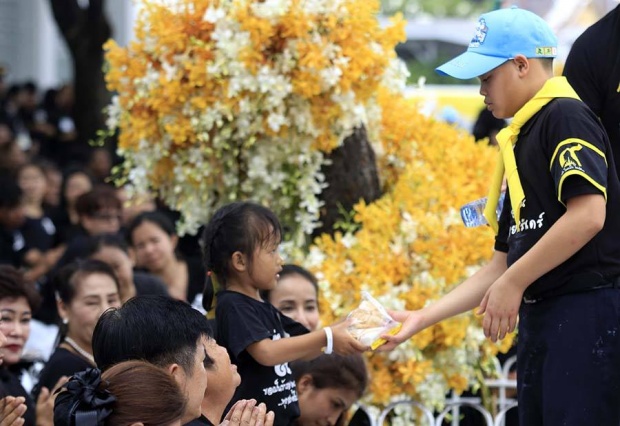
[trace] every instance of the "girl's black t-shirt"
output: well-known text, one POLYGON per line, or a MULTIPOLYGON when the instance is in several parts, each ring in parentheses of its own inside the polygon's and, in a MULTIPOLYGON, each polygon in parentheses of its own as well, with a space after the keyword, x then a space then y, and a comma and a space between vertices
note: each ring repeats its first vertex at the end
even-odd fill
POLYGON ((226 411, 239 399, 255 399, 266 404, 267 408, 275 413, 275 426, 289 426, 299 415, 299 409, 295 382, 288 363, 271 366, 260 365, 246 350, 249 345, 265 339, 277 340, 292 335, 300 335, 308 332, 302 325, 283 315, 269 303, 256 300, 240 293, 228 291, 219 291, 217 295, 216 313, 218 342, 227 349, 232 362, 237 365, 241 380, 241 384, 237 389, 226 411))

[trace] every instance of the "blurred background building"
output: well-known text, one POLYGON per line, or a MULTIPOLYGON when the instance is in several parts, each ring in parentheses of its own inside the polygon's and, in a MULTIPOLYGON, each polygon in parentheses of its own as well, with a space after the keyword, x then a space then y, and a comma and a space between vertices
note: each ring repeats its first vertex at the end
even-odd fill
MULTIPOLYGON (((465 127, 469 127, 477 109, 482 105, 475 86, 477 81, 464 82, 436 75, 433 70, 438 65, 463 51, 473 30, 472 22, 479 13, 500 7, 514 5, 531 10, 545 18, 558 34, 560 48, 557 64, 560 69, 573 41, 589 26, 618 4, 617 0, 387 0, 382 0, 384 16, 399 12, 403 13, 407 19, 407 41, 397 47, 397 53, 407 65, 411 74, 410 82, 413 94, 426 99, 424 107, 431 114, 442 110, 448 105, 454 107, 463 116, 457 121, 465 127), (423 92, 414 90, 420 80, 426 81, 426 88, 423 92)), ((0 64, 6 83, 32 81, 41 89, 58 86, 71 82, 73 69, 71 56, 59 31, 51 11, 50 2, 60 0, 0 0, 0 64)), ((96 0, 104 1, 107 18, 112 28, 113 38, 123 46, 132 38, 132 28, 141 0, 96 0)), ((90 0, 78 0, 79 5, 86 6, 90 0)))

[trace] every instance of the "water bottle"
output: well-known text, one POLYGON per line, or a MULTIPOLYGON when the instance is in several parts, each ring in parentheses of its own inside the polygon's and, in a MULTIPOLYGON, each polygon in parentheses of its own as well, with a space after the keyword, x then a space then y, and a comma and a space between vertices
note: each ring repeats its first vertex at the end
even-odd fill
MULTIPOLYGON (((461 217, 466 227, 475 227, 489 224, 484 216, 484 212, 487 202, 487 197, 483 197, 466 204, 460 208, 461 217)), ((501 192, 496 210, 496 213, 498 220, 504 203, 505 192, 501 192)))

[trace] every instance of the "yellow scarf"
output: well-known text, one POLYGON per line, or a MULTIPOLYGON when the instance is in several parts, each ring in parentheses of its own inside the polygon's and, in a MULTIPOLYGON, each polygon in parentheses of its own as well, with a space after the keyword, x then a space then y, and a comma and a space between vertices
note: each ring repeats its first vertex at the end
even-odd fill
POLYGON ((494 232, 498 233, 498 224, 496 214, 503 178, 505 173, 510 195, 510 200, 517 226, 517 233, 519 230, 520 212, 525 196, 518 173, 514 151, 514 145, 516 144, 521 127, 548 103, 555 98, 568 98, 579 99, 578 95, 569 84, 565 77, 555 77, 546 81, 540 91, 517 112, 509 126, 501 130, 496 136, 500 150, 499 156, 489 192, 487 204, 484 211, 484 215, 494 232))

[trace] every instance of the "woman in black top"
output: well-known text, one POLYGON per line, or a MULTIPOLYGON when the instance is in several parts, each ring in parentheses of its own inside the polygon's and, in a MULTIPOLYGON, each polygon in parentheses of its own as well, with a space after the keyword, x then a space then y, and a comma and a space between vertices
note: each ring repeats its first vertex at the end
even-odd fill
POLYGON ((22 205, 26 217, 32 228, 31 235, 26 233, 22 230, 25 240, 26 246, 32 249, 36 249, 43 253, 52 248, 55 239, 56 229, 50 218, 48 217, 44 207, 44 199, 47 189, 47 181, 42 167, 37 162, 31 162, 20 167, 17 173, 17 182, 22 191, 22 205))
POLYGON ((30 324, 32 313, 39 306, 40 298, 35 288, 32 284, 25 282, 21 273, 11 266, 3 265, 0 268, 0 331, 6 338, 6 343, 2 349, 3 359, 3 364, 0 370, 0 386, 5 396, 24 397, 27 410, 23 417, 25 421, 24 425, 35 425, 36 410, 34 401, 20 383, 20 372, 16 368, 17 364, 21 361, 24 347, 30 335, 30 324))
POLYGON ((101 261, 109 265, 114 271, 118 279, 120 287, 120 296, 123 303, 135 296, 148 295, 159 295, 168 296, 169 294, 166 285, 157 277, 151 274, 143 272, 134 272, 133 267, 133 262, 129 255, 127 243, 119 235, 113 234, 105 234, 91 237, 90 236, 85 248, 84 256, 93 259, 101 261))
POLYGON ((69 377, 75 373, 95 366, 91 345, 94 328, 101 314, 111 307, 120 307, 119 286, 117 279, 112 269, 105 263, 94 260, 88 260, 72 263, 62 268, 55 277, 53 283, 56 290, 58 309, 62 321, 60 343, 48 361, 41 374, 35 393, 36 395, 43 386, 50 388, 63 376, 69 377))
POLYGON ((87 172, 78 168, 67 171, 65 175, 61 186, 60 205, 52 215, 52 218, 57 229, 57 244, 64 244, 70 241, 75 235, 79 234, 80 227, 78 214, 75 207, 78 197, 88 192, 93 188, 93 180, 87 172))
POLYGON ((31 162, 19 167, 17 174, 17 182, 22 191, 22 205, 26 219, 20 230, 24 240, 25 249, 27 253, 24 260, 29 268, 27 279, 35 281, 46 274, 62 253, 61 249, 52 250, 57 240, 57 233, 55 225, 46 212, 44 206, 44 199, 47 189, 47 182, 43 168, 38 162, 31 162))
MULTIPOLYGON (((9 393, 2 383, 0 383, 0 418, 6 423, 10 425, 19 420, 21 421, 27 409, 24 397, 18 397, 10 396, 9 393)), ((6 345, 7 339, 0 330, 0 349, 6 345)), ((3 361, 2 351, 0 351, 0 366, 2 365, 3 361)))
POLYGON ((204 286, 206 274, 200 259, 192 258, 184 259, 177 255, 176 249, 178 241, 173 222, 161 212, 145 212, 135 217, 128 227, 127 232, 128 239, 134 250, 136 258, 136 266, 144 269, 161 279, 167 286, 170 296, 180 300, 186 301, 196 308, 202 311, 202 293, 204 286))

